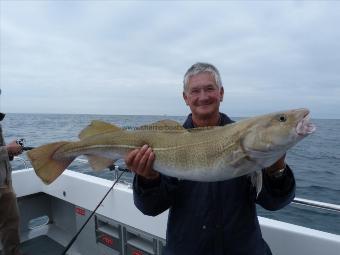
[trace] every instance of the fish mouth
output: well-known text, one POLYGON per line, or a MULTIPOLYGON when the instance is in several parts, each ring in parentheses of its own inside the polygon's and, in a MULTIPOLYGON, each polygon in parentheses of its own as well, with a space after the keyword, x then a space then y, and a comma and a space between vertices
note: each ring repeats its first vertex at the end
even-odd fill
POLYGON ((310 121, 310 115, 308 110, 306 110, 303 117, 297 124, 296 129, 295 129, 297 134, 300 136, 305 136, 311 134, 316 130, 316 126, 312 123, 310 121))

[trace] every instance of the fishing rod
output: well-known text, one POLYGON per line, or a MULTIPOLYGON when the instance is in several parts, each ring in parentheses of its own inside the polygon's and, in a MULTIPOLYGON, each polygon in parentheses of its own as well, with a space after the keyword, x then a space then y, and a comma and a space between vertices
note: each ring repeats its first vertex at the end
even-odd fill
POLYGON ((22 150, 25 151, 31 150, 35 148, 35 147, 24 146, 23 148, 22 146, 22 150))
MULTIPOLYGON (((107 192, 102 199, 98 204, 94 210, 82 226, 74 236, 64 250, 61 254, 61 255, 65 255, 66 253, 70 248, 76 240, 77 238, 84 228, 95 213, 99 207, 116 184, 124 173, 126 171, 122 171, 121 173, 115 181, 111 187, 107 192)), ((125 168, 124 170, 126 170, 125 168)))
POLYGON ((20 145, 23 151, 26 151, 34 149, 36 147, 33 147, 25 146, 25 139, 23 138, 19 138, 21 139, 17 139, 16 142, 19 146, 20 145))

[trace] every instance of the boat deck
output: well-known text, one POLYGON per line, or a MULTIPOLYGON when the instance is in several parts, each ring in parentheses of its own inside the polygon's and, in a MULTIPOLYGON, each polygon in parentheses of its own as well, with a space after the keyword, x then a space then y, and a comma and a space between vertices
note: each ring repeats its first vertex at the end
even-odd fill
POLYGON ((26 241, 21 244, 21 252, 25 255, 61 255, 65 247, 63 246, 46 235, 42 235, 26 241))
MULTIPOLYGON (((21 243, 20 248, 21 252, 25 255, 45 255, 47 254, 52 255, 61 255, 65 247, 60 244, 49 237, 45 235, 40 235, 42 236, 39 236, 21 243)), ((0 250, 0 255, 2 255, 2 253, 0 250)))
MULTIPOLYGON (((75 234, 81 227, 101 199, 112 185, 112 181, 67 170, 51 185, 44 185, 37 177, 32 169, 13 171, 13 184, 17 194, 19 207, 21 214, 21 227, 22 249, 25 255, 56 254, 61 255, 64 249, 75 234)), ((167 211, 156 217, 146 216, 136 209, 133 203, 131 186, 124 184, 118 183, 99 208, 97 213, 91 219, 67 254, 72 255, 105 255, 109 254, 118 255, 161 255, 165 240, 167 211)), ((264 238, 271 248, 273 254, 278 255, 296 254, 303 255, 337 255, 340 248, 340 236, 275 220, 259 217, 259 221, 264 238)))

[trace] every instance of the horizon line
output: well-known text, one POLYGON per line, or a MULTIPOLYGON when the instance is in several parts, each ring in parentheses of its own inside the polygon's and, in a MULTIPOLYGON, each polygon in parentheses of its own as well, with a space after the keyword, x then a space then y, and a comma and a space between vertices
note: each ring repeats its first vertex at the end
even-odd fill
MULTIPOLYGON (((93 115, 112 116, 160 116, 179 117, 186 117, 189 113, 184 115, 168 114, 113 114, 93 113, 41 113, 28 113, 22 112, 24 113, 14 112, 9 112, 5 114, 26 114, 49 115, 93 115)), ((336 118, 337 117, 330 118, 332 117, 314 117, 316 118, 311 117, 311 119, 315 119, 334 120, 339 120, 340 118, 340 117, 336 118)), ((226 114, 230 117, 233 118, 249 118, 262 115, 263 114, 259 114, 251 116, 234 116, 226 114)))

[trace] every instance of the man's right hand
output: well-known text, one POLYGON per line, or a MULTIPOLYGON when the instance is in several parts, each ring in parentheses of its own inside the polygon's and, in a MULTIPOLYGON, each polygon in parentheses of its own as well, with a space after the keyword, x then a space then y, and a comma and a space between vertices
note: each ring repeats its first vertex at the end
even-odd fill
POLYGON ((152 148, 147 145, 145 145, 139 149, 136 149, 131 151, 126 155, 124 159, 128 169, 140 176, 141 176, 148 180, 154 180, 158 178, 159 178, 160 174, 156 171, 152 169, 152 166, 155 159, 155 155, 153 151, 152 152, 152 148))

